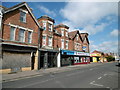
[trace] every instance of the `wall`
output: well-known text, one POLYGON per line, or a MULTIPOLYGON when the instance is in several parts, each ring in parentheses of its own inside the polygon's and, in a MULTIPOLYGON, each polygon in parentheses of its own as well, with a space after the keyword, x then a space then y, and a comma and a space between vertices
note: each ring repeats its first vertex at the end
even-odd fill
POLYGON ((27 67, 31 67, 31 53, 23 53, 9 52, 3 52, 3 56, 2 65, 2 69, 16 68, 27 67))
MULTIPOLYGON (((6 40, 8 41, 6 42, 12 43, 16 43, 24 45, 26 44, 29 45, 36 45, 37 47, 38 41, 38 31, 39 27, 38 26, 34 20, 31 16, 28 10, 28 13, 26 15, 26 23, 20 21, 20 11, 21 10, 17 9, 16 10, 9 12, 5 14, 4 13, 3 23, 4 21, 3 30, 3 39, 6 40), (25 42, 19 42, 18 39, 19 30, 20 29, 16 28, 16 32, 15 35, 16 33, 15 42, 14 41, 10 41, 10 28, 11 28, 9 24, 10 23, 11 24, 20 26, 26 28, 33 30, 32 39, 32 43, 31 44, 27 42, 28 40, 27 41, 28 37, 27 39, 28 32, 26 30, 25 33, 25 42)), ((20 8, 27 11, 26 7, 24 6, 22 7, 20 8)))

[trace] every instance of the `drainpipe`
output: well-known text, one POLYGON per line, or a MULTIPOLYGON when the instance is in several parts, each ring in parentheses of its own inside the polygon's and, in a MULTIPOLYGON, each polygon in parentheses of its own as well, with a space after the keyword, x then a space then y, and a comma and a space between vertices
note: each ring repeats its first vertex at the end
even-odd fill
POLYGON ((40 68, 40 57, 41 53, 40 55, 41 51, 40 52, 41 45, 41 37, 42 39, 41 35, 42 33, 40 32, 44 29, 40 28, 38 30, 38 71, 40 68))

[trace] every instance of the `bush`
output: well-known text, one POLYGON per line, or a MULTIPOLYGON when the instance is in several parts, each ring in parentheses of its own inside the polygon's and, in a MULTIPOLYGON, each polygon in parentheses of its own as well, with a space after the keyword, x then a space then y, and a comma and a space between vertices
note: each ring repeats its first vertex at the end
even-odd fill
POLYGON ((115 58, 113 56, 109 56, 107 57, 106 57, 108 62, 113 61, 115 61, 115 58))

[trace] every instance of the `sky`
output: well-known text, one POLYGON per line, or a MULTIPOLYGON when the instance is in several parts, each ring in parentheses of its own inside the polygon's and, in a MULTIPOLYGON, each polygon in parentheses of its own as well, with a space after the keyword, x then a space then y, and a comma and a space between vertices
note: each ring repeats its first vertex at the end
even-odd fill
MULTIPOLYGON (((67 25, 71 28, 69 28, 69 32, 71 31, 78 30, 82 33, 86 32, 90 35, 88 37, 90 44, 90 52, 97 50, 107 53, 111 52, 116 53, 118 52, 118 2, 27 2, 28 6, 33 9, 33 13, 36 18, 38 18, 43 15, 47 15, 54 19, 55 21, 55 25, 62 23, 67 25)), ((8 8, 20 3, 21 2, 3 2, 2 5, 8 8)))

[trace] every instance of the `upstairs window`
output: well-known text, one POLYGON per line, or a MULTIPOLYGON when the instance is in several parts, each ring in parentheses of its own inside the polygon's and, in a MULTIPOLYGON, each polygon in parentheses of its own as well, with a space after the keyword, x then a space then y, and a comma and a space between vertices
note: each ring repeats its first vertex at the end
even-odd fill
POLYGON ((19 32, 19 41, 24 42, 25 40, 25 30, 24 29, 20 29, 19 32))
POLYGON ((45 46, 46 44, 46 36, 43 36, 42 39, 42 45, 45 46))
POLYGON ((66 40, 66 49, 68 49, 68 40, 66 40))
POLYGON ((52 37, 48 37, 48 46, 52 46, 52 37))
POLYGON ((52 31, 52 24, 49 23, 48 27, 49 31, 52 31))
POLYGON ((46 30, 46 22, 43 22, 43 29, 46 30))
POLYGON ((10 40, 14 41, 15 39, 15 27, 12 27, 11 25, 10 34, 10 40))
POLYGON ((26 12, 20 11, 20 21, 22 22, 26 22, 26 12))
POLYGON ((28 31, 28 43, 31 43, 32 41, 32 32, 30 31, 28 31))
POLYGON ((68 32, 66 32, 66 37, 68 37, 68 32))
POLYGON ((64 35, 64 29, 61 29, 61 33, 63 37, 64 35))
POLYGON ((61 39, 61 48, 64 49, 64 39, 61 39))

